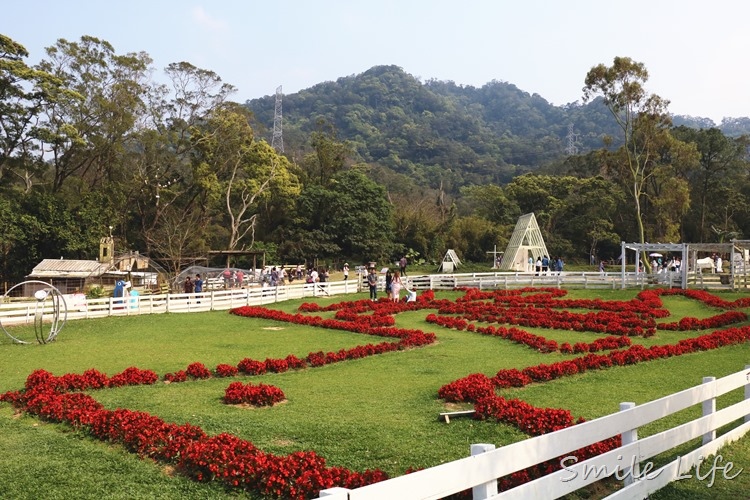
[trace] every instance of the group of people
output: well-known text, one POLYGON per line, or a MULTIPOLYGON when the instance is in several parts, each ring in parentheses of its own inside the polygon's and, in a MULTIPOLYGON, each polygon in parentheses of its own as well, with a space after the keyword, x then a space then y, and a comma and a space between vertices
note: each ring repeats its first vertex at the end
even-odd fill
POLYGON ((197 273, 194 280, 189 275, 184 279, 183 287, 184 293, 203 293, 203 281, 201 277, 201 274, 197 273))
POLYGON ((260 281, 263 286, 268 285, 274 287, 284 283, 288 276, 290 283, 292 279, 291 273, 288 273, 283 266, 279 267, 273 266, 268 273, 264 272, 261 272, 260 281))
POLYGON ((228 266, 222 273, 224 284, 225 289, 233 288, 237 287, 242 288, 244 285, 244 272, 241 270, 231 270, 228 266))
POLYGON ((542 256, 538 256, 535 262, 533 257, 529 257, 528 263, 529 265, 529 272, 535 272, 535 276, 548 275, 557 272, 558 274, 562 273, 564 266, 564 262, 561 256, 550 258, 546 255, 542 256))
POLYGON ((651 262, 652 272, 657 274, 670 271, 671 272, 679 272, 681 269, 681 261, 680 257, 672 257, 668 260, 661 257, 654 257, 651 262))
POLYGON ((324 283, 329 281, 330 275, 329 271, 325 268, 321 268, 319 272, 315 267, 309 269, 306 278, 306 283, 310 284, 313 283, 324 283))
MULTIPOLYGON (((407 302, 411 302, 416 301, 416 290, 411 290, 406 287, 403 280, 401 271, 392 271, 387 269, 385 275, 385 291, 388 299, 398 303, 401 299, 401 292, 402 288, 407 289, 407 294, 406 298, 407 302)), ((374 267, 370 267, 366 279, 369 288, 370 296, 370 300, 377 301, 377 297, 379 282, 378 276, 374 267)))
MULTIPOLYGON (((318 268, 311 266, 306 269, 299 263, 295 268, 291 267, 287 270, 284 266, 273 266, 269 271, 261 271, 259 280, 262 285, 275 287, 284 284, 286 280, 291 284, 295 279, 304 281, 309 284, 318 283, 324 283, 330 280, 330 271, 324 267, 318 268)), ((400 292, 403 287, 401 277, 406 275, 407 257, 403 257, 398 261, 399 271, 392 273, 389 269, 386 279, 386 291, 390 299, 398 301, 400 292)), ((225 289, 244 287, 246 276, 242 270, 233 270, 228 267, 221 272, 219 279, 223 281, 225 289)), ((189 275, 183 281, 183 293, 202 293, 204 288, 204 282, 200 274, 196 274, 194 279, 189 275)), ((348 262, 344 262, 342 269, 344 281, 349 279, 350 269, 348 262)), ((370 275, 374 275, 375 283, 375 295, 370 298, 376 298, 377 290, 377 276, 373 267, 365 280, 370 281, 370 275)))

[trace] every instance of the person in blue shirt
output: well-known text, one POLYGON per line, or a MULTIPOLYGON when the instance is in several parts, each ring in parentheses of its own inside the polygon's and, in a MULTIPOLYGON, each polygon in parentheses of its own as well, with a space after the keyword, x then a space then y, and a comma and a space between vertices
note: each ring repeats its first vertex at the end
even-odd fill
MULTIPOLYGON (((203 281, 200 274, 199 273, 195 275, 195 278, 193 283, 194 287, 194 291, 197 295, 198 294, 202 293, 203 289, 203 281)), ((200 303, 200 299, 196 302, 200 303)))

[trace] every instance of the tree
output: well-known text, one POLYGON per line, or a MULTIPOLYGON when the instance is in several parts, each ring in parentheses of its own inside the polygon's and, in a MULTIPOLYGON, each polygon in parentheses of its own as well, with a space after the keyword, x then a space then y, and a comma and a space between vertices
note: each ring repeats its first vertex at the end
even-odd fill
POLYGON ((47 58, 38 65, 39 69, 54 75, 77 94, 61 98, 45 109, 44 124, 47 132, 41 137, 48 152, 53 172, 48 182, 53 192, 60 191, 67 180, 74 178, 86 189, 101 189, 120 179, 123 168, 122 157, 129 135, 146 113, 144 99, 148 88, 150 57, 145 53, 118 55, 110 43, 90 36, 82 36, 79 42, 71 42, 60 38, 55 45, 46 49, 47 58))
MULTIPOLYGON (((641 243, 646 242, 646 231, 644 221, 644 204, 646 200, 649 181, 664 164, 661 160, 670 156, 664 154, 663 147, 668 141, 669 128, 671 120, 667 110, 668 102, 655 94, 647 94, 644 86, 648 79, 648 73, 644 65, 625 57, 616 57, 611 68, 601 64, 592 68, 586 75, 584 91, 584 101, 588 101, 597 96, 602 96, 605 104, 617 123, 622 134, 623 145, 618 154, 612 156, 611 171, 627 190, 633 203, 638 236, 641 243)), ((644 262, 649 261, 644 255, 644 262)))
POLYGON ((444 235, 446 228, 440 223, 440 213, 438 207, 434 202, 434 197, 431 191, 414 189, 405 193, 398 193, 390 195, 393 211, 393 224, 395 235, 395 241, 399 242, 405 246, 399 249, 403 254, 408 247, 429 261, 437 262, 442 258, 445 250, 444 235))
MULTIPOLYGON (((208 244, 207 228, 212 222, 208 216, 209 205, 220 199, 220 193, 211 189, 211 171, 196 169, 197 160, 195 154, 193 136, 213 113, 226 103, 235 88, 224 83, 218 75, 185 62, 170 64, 165 71, 169 79, 169 85, 151 85, 145 96, 148 110, 146 126, 133 135, 133 147, 126 151, 129 176, 122 184, 129 189, 122 195, 126 200, 127 213, 131 214, 131 224, 139 229, 130 234, 131 241, 143 241, 148 251, 157 247, 164 250, 164 246, 159 240, 163 232, 171 233, 173 213, 184 213, 186 218, 198 221, 191 229, 192 243, 208 244)), ((217 222, 215 226, 217 239, 225 238, 224 225, 217 222)), ((169 255, 164 256, 168 259, 174 259, 169 255)))
POLYGON ((477 262, 492 260, 486 252, 497 246, 503 248, 507 245, 508 239, 502 237, 501 227, 484 218, 472 216, 458 218, 448 231, 446 237, 447 248, 453 249, 465 260, 477 262))
POLYGON ((642 205, 646 182, 653 173, 652 146, 653 135, 665 129, 669 124, 669 119, 666 109, 668 102, 655 95, 647 95, 643 85, 648 81, 648 73, 644 65, 625 57, 615 57, 613 65, 609 67, 600 64, 591 69, 586 76, 584 91, 584 101, 588 101, 600 94, 623 133, 625 160, 621 166, 621 170, 629 174, 628 188, 634 205, 641 244, 645 242, 645 235, 642 212, 642 205))
POLYGON ((357 169, 349 169, 332 176, 329 189, 315 184, 305 186, 297 201, 297 216, 293 230, 286 235, 292 243, 285 244, 285 255, 291 258, 303 258, 308 260, 349 258, 364 261, 389 259, 394 250, 392 227, 392 207, 387 199, 384 188, 373 181, 357 169), (290 253, 293 244, 296 248, 296 255, 290 253))
POLYGON ((317 122, 317 130, 311 134, 311 144, 314 151, 305 156, 303 164, 306 172, 308 182, 315 183, 324 186, 328 183, 332 176, 343 169, 347 160, 354 153, 348 143, 337 140, 334 126, 321 119, 317 122))
POLYGON ((300 190, 296 177, 290 172, 288 160, 279 154, 265 141, 256 141, 249 123, 249 110, 232 103, 227 103, 214 110, 207 116, 204 124, 194 130, 192 140, 195 151, 195 180, 207 192, 206 201, 210 206, 216 200, 222 207, 222 214, 228 228, 228 239, 225 243, 228 250, 251 248, 255 240, 255 227, 263 205, 275 195, 287 198, 298 196, 300 190))
POLYGON ((521 215, 519 207, 508 199, 502 187, 492 184, 481 186, 474 185, 462 187, 460 191, 463 201, 466 205, 465 212, 475 214, 497 224, 505 225, 514 224, 518 217, 521 215))
POLYGON ((624 196, 622 191, 618 185, 600 176, 582 179, 570 176, 554 176, 528 174, 518 177, 505 187, 505 192, 508 199, 518 204, 522 213, 534 212, 541 229, 547 241, 547 248, 551 253, 570 257, 589 256, 603 242, 610 243, 618 240, 614 224, 624 196))
POLYGON ((201 221, 201 215, 196 209, 185 212, 171 206, 163 212, 160 223, 149 233, 150 248, 160 256, 160 260, 166 262, 166 267, 175 277, 185 265, 195 262, 196 257, 202 256, 205 250, 200 229, 206 223, 201 221))
POLYGON ((36 176, 40 175, 44 169, 43 153, 38 139, 44 132, 39 123, 42 112, 56 100, 64 96, 71 99, 81 98, 79 95, 64 88, 62 80, 53 76, 47 72, 27 66, 23 59, 30 55, 23 46, 4 35, 0 34, 0 182, 11 183, 6 178, 9 174, 21 183, 25 192, 29 192, 36 176))
POLYGON ((694 169, 687 178, 694 201, 690 210, 690 219, 687 224, 686 233, 691 241, 707 241, 713 233, 710 229, 711 225, 723 225, 722 209, 736 196, 725 197, 721 191, 738 193, 747 170, 748 163, 744 155, 750 141, 750 137, 729 138, 716 128, 701 130, 681 126, 673 129, 672 134, 681 141, 694 143, 700 155, 698 168, 694 169))

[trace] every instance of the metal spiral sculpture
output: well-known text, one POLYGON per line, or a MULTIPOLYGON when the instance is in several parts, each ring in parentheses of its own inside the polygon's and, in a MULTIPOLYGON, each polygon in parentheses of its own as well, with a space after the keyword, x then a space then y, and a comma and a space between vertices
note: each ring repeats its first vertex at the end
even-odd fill
MULTIPOLYGON (((64 326, 67 319, 67 305, 62 293, 54 286, 46 282, 34 280, 30 280, 17 284, 6 291, 3 297, 3 303, 8 298, 13 290, 24 285, 31 284, 40 284, 45 286, 34 293, 35 302, 33 312, 34 320, 33 324, 35 336, 38 343, 45 344, 54 341, 57 336, 64 326), (51 325, 48 333, 46 333, 44 324, 45 314, 45 310, 50 300, 50 308, 47 315, 51 317, 51 325)), ((15 342, 23 344, 29 344, 30 342, 18 338, 10 333, 0 322, 0 326, 7 336, 15 342)))

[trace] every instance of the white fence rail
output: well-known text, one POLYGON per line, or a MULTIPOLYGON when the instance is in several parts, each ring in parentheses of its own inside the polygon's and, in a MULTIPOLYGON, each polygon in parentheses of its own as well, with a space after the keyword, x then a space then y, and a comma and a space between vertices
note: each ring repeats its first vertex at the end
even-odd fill
MULTIPOLYGON (((474 500, 499 499, 558 498, 612 475, 625 479, 626 486, 606 498, 613 499, 644 498, 673 481, 690 477, 696 480, 697 473, 690 474, 705 457, 715 453, 723 445, 741 438, 750 430, 750 364, 744 370, 719 379, 707 377, 701 385, 637 406, 633 403, 623 403, 619 412, 561 430, 498 448, 490 444, 471 445, 472 456, 356 489, 333 488, 321 492, 320 497, 329 500, 372 500, 388 498, 409 499, 438 499, 472 488, 474 500), (497 479, 542 462, 560 457, 586 446, 617 435, 623 435, 622 447, 581 462, 566 461, 559 471, 503 492, 497 492, 497 479), (646 438, 637 439, 637 431, 639 427, 698 404, 702 404, 703 416, 646 438), (662 453, 702 436, 702 446, 658 469, 649 460, 662 453), (717 397, 744 386, 744 400, 716 412, 715 402, 717 397), (744 417, 744 422, 717 438, 715 430, 744 417)), ((730 480, 739 469, 731 471, 726 468, 716 475, 716 480, 730 480)), ((729 464, 725 461, 718 465, 725 467, 729 464)))
MULTIPOLYGON (((211 290, 198 294, 192 293, 141 295, 118 298, 78 299, 74 296, 66 295, 67 319, 79 319, 98 318, 110 316, 125 316, 149 314, 196 312, 219 310, 224 310, 247 305, 256 306, 293 299, 355 293, 359 290, 357 280, 342 281, 311 284, 306 283, 273 287, 253 287, 222 290, 211 290)), ((33 323, 38 305, 34 299, 0 304, 0 321, 4 325, 33 323)), ((42 312, 44 320, 51 320, 53 311, 53 303, 46 301, 42 312)))
POLYGON ((555 272, 542 275, 524 272, 467 273, 463 274, 437 274, 407 277, 408 284, 419 289, 445 290, 461 287, 474 287, 482 289, 510 289, 526 287, 544 287, 598 289, 614 289, 634 287, 642 288, 655 285, 670 285, 667 275, 655 277, 647 274, 631 272, 623 274, 619 272, 564 272, 559 273, 555 272))

